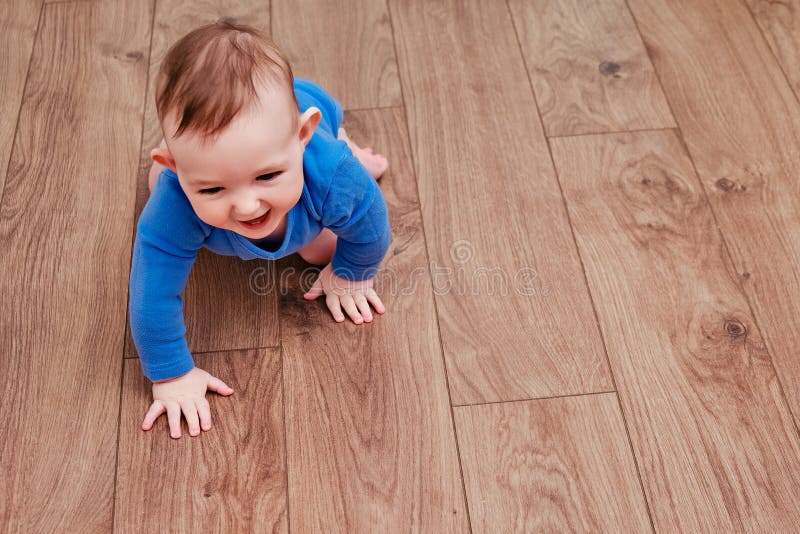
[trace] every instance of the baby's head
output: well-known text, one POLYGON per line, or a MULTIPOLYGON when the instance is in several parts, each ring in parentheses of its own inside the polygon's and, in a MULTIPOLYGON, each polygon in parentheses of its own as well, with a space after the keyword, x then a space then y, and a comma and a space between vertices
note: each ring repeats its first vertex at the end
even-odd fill
POLYGON ((172 46, 164 59, 156 81, 156 106, 166 145, 151 151, 152 160, 177 172, 180 184, 198 217, 212 226, 231 230, 250 238, 262 238, 272 233, 301 196, 303 183, 303 153, 321 118, 321 111, 313 106, 300 115, 294 92, 291 67, 283 55, 270 40, 254 29, 227 21, 220 21, 192 31, 172 46))

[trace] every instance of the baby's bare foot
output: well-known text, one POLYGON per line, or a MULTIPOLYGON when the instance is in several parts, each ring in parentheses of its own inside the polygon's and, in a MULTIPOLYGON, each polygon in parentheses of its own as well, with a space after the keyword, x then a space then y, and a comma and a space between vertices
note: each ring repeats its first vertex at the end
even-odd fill
POLYGON ((372 176, 377 180, 384 174, 388 167, 388 160, 382 155, 374 153, 371 147, 362 148, 355 144, 349 137, 343 128, 339 128, 337 135, 338 139, 344 140, 350 148, 353 153, 372 176))
POLYGON ((384 174, 388 167, 388 160, 382 155, 373 153, 372 149, 368 147, 363 149, 356 146, 351 148, 354 154, 371 175, 377 180, 384 174))

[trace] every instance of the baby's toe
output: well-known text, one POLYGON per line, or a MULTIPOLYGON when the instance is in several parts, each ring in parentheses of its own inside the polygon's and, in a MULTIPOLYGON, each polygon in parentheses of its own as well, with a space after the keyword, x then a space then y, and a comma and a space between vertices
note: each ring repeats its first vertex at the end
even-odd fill
POLYGON ((382 158, 382 161, 377 164, 376 167, 375 177, 376 179, 381 177, 385 172, 388 168, 388 161, 386 158, 382 158))

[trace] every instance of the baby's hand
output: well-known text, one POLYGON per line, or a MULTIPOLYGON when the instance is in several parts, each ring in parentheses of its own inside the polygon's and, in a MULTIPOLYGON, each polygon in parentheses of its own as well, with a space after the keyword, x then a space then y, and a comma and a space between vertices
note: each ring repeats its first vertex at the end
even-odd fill
POLYGON ((195 436, 200 435, 200 428, 207 432, 211 427, 211 414, 209 404, 205 397, 206 390, 209 389, 223 395, 227 396, 233 393, 232 389, 219 379, 196 367, 182 376, 165 381, 153 383, 153 402, 145 416, 142 426, 142 430, 149 430, 157 418, 166 411, 172 438, 181 438, 181 412, 183 412, 188 424, 190 435, 195 436))
POLYGON ((345 320, 342 310, 342 306, 355 324, 372 321, 372 315, 369 304, 370 302, 379 314, 383 314, 385 309, 379 297, 373 288, 373 279, 358 281, 351 281, 340 277, 334 274, 330 263, 323 268, 314 284, 303 297, 308 300, 314 300, 325 292, 326 296, 326 304, 337 323, 345 320))

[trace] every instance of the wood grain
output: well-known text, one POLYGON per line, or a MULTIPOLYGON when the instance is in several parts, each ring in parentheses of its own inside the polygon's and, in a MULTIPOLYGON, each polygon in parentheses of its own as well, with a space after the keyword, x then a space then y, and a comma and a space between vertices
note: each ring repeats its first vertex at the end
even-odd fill
POLYGON ((650 521, 616 396, 611 393, 522 402, 456 407, 454 413, 472 523, 473 532, 529 533, 534 532, 651 532, 650 521))
POLYGON ((800 0, 745 0, 751 12, 769 45, 778 60, 796 95, 800 98, 800 0))
MULTIPOLYGON (((265 262, 245 262, 233 257, 224 257, 203 250, 199 255, 186 288, 184 317, 187 329, 187 341, 191 350, 199 352, 277 346, 279 342, 277 311, 278 298, 265 281, 273 276, 273 269, 265 262), (258 291, 251 291, 250 281, 257 282, 258 291)), ((265 31, 269 28, 269 0, 205 0, 200 2, 187 0, 159 0, 157 4, 151 56, 148 91, 144 121, 144 131, 137 184, 136 217, 140 214, 149 195, 147 181, 152 161, 149 156, 150 150, 161 142, 162 134, 155 107, 154 82, 161 64, 170 46, 191 30, 224 17, 229 17, 265 31)), ((126 357, 136 357, 135 346, 128 327, 126 334, 126 357)))
POLYGON ((606 0, 591 2, 576 0, 546 0, 534 2, 511 0, 509 3, 547 136, 559 136, 641 129, 674 127, 675 123, 634 23, 624 0, 606 0))
POLYGON ((0 72, 0 127, 0 155, 0 200, 3 195, 4 185, 26 79, 42 4, 41 0, 7 0, 0 3, 0 72))
POLYGON ((800 440, 778 383, 770 357, 749 308, 692 165, 674 130, 628 134, 553 139, 551 146, 591 288, 656 529, 667 532, 791 532, 800 524, 800 513, 794 504, 800 481, 800 440))
POLYGON ((401 105, 401 94, 394 49, 391 24, 385 3, 370 0, 272 0, 272 32, 277 44, 287 55, 296 76, 311 79, 320 84, 347 109, 361 109, 401 105))
POLYGON ((462 404, 605 391, 612 388, 600 338, 581 267, 508 12, 488 3, 475 0, 467 2, 391 2, 391 9, 429 254, 453 404, 462 404))
POLYGON ((5 532, 97 532, 111 530, 119 390, 133 213, 135 172, 141 134, 140 123, 146 84, 146 64, 151 16, 150 3, 110 0, 47 5, 44 9, 23 99, 0 214, 0 355, 0 407, 0 455, 4 476, 0 478, 0 520, 5 532))
POLYGON ((166 415, 161 416, 150 431, 141 431, 142 420, 152 400, 150 383, 142 374, 136 360, 126 360, 124 372, 114 532, 287 532, 285 448, 281 386, 281 349, 269 349, 196 355, 198 365, 227 383, 235 392, 227 398, 211 392, 207 394, 212 413, 212 429, 191 438, 184 419, 181 439, 170 439, 166 415))
POLYGON ((316 277, 298 257, 280 261, 282 341, 285 353, 284 370, 291 528, 298 532, 468 532, 468 523, 441 351, 439 345, 431 283, 427 269, 416 190, 402 108, 346 113, 344 124, 351 138, 360 146, 369 145, 387 155, 391 166, 380 182, 390 213, 393 241, 376 280, 376 288, 388 310, 369 324, 335 323, 321 298, 309 303, 301 297, 316 277))
POLYGON ((630 4, 669 98, 689 151, 710 201, 733 259, 733 266, 741 281, 766 341, 795 417, 800 416, 800 360, 796 357, 800 342, 800 231, 800 151, 800 106, 745 6, 737 2, 708 1, 704 2, 632 0, 630 4))

